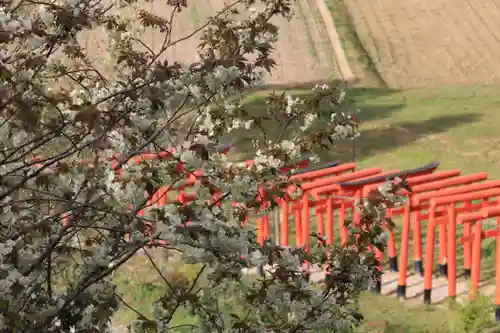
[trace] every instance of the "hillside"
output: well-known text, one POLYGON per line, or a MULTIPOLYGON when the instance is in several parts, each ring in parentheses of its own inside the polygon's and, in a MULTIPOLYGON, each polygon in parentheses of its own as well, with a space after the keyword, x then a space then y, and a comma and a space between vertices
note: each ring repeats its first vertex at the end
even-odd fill
POLYGON ((494 0, 458 0, 454 1, 442 0, 402 0, 398 1, 384 0, 367 1, 363 0, 329 0, 332 4, 341 2, 345 5, 359 40, 377 71, 386 83, 393 88, 436 86, 450 84, 491 84, 500 82, 500 37, 498 33, 500 26, 500 3, 494 0))
MULTIPOLYGON (((300 0, 294 6, 295 17, 290 21, 281 18, 274 20, 280 30, 280 37, 277 43, 274 58, 277 63, 275 71, 265 76, 265 84, 271 84, 284 85, 328 80, 337 77, 337 69, 334 55, 327 31, 314 0, 300 0)), ((196 50, 200 34, 208 16, 217 14, 224 5, 225 1, 221 0, 192 1, 188 8, 175 15, 172 22, 173 29, 172 38, 168 43, 172 45, 165 53, 165 57, 171 61, 194 61, 197 57, 196 50), (198 31, 193 38, 188 38, 194 31, 198 31)), ((146 10, 168 20, 172 15, 171 8, 163 1, 156 0, 149 2, 141 1, 132 8, 121 10, 120 15, 131 18, 137 9, 146 10)), ((100 67, 105 67, 105 60, 103 56, 107 47, 101 31, 95 31, 86 35, 85 44, 94 56, 95 63, 100 67)), ((148 29, 142 35, 144 44, 156 51, 160 49, 165 39, 165 35, 157 30, 148 29)), ((241 10, 240 15, 241 19, 247 18, 251 13, 241 10)))

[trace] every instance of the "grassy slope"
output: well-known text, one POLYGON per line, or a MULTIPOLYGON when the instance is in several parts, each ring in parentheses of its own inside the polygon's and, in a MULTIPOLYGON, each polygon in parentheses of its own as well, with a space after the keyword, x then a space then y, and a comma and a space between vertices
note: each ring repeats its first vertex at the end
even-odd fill
POLYGON ((500 98, 497 86, 483 87, 479 86, 444 87, 438 90, 412 90, 401 92, 376 92, 365 95, 362 90, 355 90, 353 99, 361 108, 360 118, 366 120, 361 129, 363 136, 357 145, 356 155, 361 167, 379 165, 383 167, 402 168, 424 164, 432 160, 440 160, 443 168, 460 168, 465 173, 483 171, 489 171, 492 178, 499 178, 500 172, 495 164, 500 158, 498 130, 496 125, 500 120, 500 98))
POLYGON ((345 5, 343 0, 325 0, 330 11, 338 34, 341 40, 342 45, 348 61, 354 74, 358 80, 363 86, 376 87, 385 86, 384 80, 377 70, 375 64, 370 57, 365 49, 363 42, 359 37, 349 16, 347 7, 345 5))
MULTIPOLYGON (((393 91, 383 88, 365 88, 355 87, 349 90, 347 105, 361 109, 359 116, 362 122, 361 129, 362 136, 355 144, 355 159, 360 167, 380 166, 385 169, 410 168, 436 160, 441 161, 441 169, 460 168, 464 173, 488 171, 492 178, 500 178, 500 172, 495 164, 500 158, 498 130, 497 125, 500 120, 500 97, 497 86, 456 86, 430 90, 422 89, 399 91, 393 91)), ((344 161, 351 161, 353 157, 353 142, 340 142, 324 157, 344 161)), ((263 105, 262 95, 249 99, 256 111, 263 105)), ((304 94, 309 90, 294 88, 291 93, 304 94)))

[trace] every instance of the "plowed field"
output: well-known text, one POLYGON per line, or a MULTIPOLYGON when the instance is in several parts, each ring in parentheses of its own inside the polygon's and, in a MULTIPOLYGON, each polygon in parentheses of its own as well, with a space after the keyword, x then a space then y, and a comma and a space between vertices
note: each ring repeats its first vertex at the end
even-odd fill
MULTIPOLYGON (((280 27, 280 38, 276 45, 276 49, 273 57, 278 65, 273 73, 265 78, 266 84, 289 84, 302 83, 332 79, 337 76, 336 61, 328 35, 314 0, 303 0, 296 2, 294 18, 290 21, 283 19, 276 19, 275 23, 280 27)), ((188 1, 191 6, 178 15, 174 23, 172 40, 181 39, 205 23, 207 16, 217 13, 227 1, 221 0, 188 1)), ((173 45, 166 53, 166 57, 171 60, 192 61, 196 58, 196 51, 199 35, 195 35, 195 38, 190 38, 173 45)), ((97 62, 101 62, 106 51, 106 45, 100 33, 96 33, 89 34, 86 40, 87 48, 92 49, 97 62)), ((157 0, 149 3, 142 3, 138 6, 164 18, 169 18, 172 10, 162 1, 157 0)), ((160 32, 148 30, 143 34, 143 42, 153 49, 157 50, 161 47, 164 37, 160 32)), ((123 10, 122 15, 131 15, 132 10, 123 10)))
POLYGON ((391 87, 434 86, 442 84, 469 83, 492 83, 500 81, 500 0, 495 0, 361 0, 344 0, 354 22, 355 29, 380 73, 391 87))

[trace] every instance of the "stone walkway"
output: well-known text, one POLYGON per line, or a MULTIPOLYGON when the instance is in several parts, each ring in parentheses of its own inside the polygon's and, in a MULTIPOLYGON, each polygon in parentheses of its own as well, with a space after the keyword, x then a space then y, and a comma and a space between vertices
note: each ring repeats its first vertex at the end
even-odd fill
MULTIPOLYGON (((424 290, 424 278, 419 275, 412 272, 408 272, 406 284, 406 296, 404 304, 410 305, 418 305, 423 304, 424 290)), ((431 304, 443 304, 448 297, 448 283, 446 277, 433 277, 433 286, 431 294, 431 304)), ((387 271, 382 275, 382 283, 381 294, 392 297, 396 297, 397 295, 399 273, 387 271)), ((466 300, 468 295, 468 281, 462 278, 459 278, 456 285, 457 298, 460 302, 466 300)), ((324 271, 311 269, 311 281, 316 282, 321 282, 324 278, 324 271)), ((490 295, 494 294, 495 288, 489 284, 484 284, 480 286, 481 293, 485 295, 490 295)), ((256 275, 259 273, 255 267, 246 272, 247 274, 256 275)))

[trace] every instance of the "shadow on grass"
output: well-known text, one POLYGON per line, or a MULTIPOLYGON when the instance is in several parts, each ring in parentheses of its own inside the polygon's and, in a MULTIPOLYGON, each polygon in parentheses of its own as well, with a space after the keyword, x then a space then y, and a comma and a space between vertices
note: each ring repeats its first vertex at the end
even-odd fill
MULTIPOLYGON (((397 112, 403 109, 406 106, 399 101, 382 103, 378 102, 374 103, 372 101, 382 97, 397 93, 397 91, 384 88, 375 88, 351 87, 347 89, 347 97, 344 103, 341 107, 348 110, 358 109, 362 111, 357 115, 361 122, 369 122, 389 118, 397 112)), ((338 81, 325 80, 293 85, 263 85, 255 88, 248 91, 249 95, 245 103, 245 108, 249 114, 255 117, 266 116, 266 97, 274 93, 279 94, 283 92, 289 92, 294 96, 301 96, 305 98, 313 94, 311 90, 315 85, 327 84, 332 87, 338 85, 338 81)), ((236 146, 235 153, 238 159, 242 159, 251 158, 254 150, 251 144, 252 139, 262 139, 262 134, 256 130, 239 130, 232 133, 231 137, 224 140, 232 143, 236 146)), ((265 120, 262 125, 270 137, 265 139, 271 140, 275 139, 273 135, 281 132, 280 125, 274 120, 265 120)), ((329 153, 325 151, 324 158, 329 158, 329 153)), ((292 135, 293 129, 287 131, 292 135)))
MULTIPOLYGON (((372 129, 361 130, 362 136, 356 140, 355 151, 355 156, 360 159, 365 158, 405 146, 418 140, 426 136, 445 132, 452 128, 480 120, 480 115, 472 113, 457 115, 447 115, 434 118, 421 122, 400 122, 392 124, 387 127, 372 129)), ((347 143, 341 142, 331 153, 331 158, 337 159, 343 161, 350 161, 352 157, 352 143, 347 143)))
MULTIPOLYGON (((400 91, 386 88, 352 86, 347 88, 347 97, 345 102, 345 106, 358 108, 363 111, 359 115, 360 120, 365 121, 371 121, 388 117, 395 112, 403 108, 405 105, 398 102, 383 104, 372 105, 366 102, 367 101, 397 93, 400 91)), ((249 90, 253 97, 249 100, 248 104, 249 109, 253 109, 257 110, 265 105, 265 97, 272 92, 280 93, 278 92, 288 91, 296 95, 306 96, 311 95, 311 90, 317 85, 321 85, 326 84, 332 87, 338 86, 342 82, 339 80, 319 80, 310 82, 295 84, 265 84, 249 90)))
MULTIPOLYGON (((427 136, 446 132, 452 128, 478 121, 482 115, 477 113, 449 114, 438 116, 434 118, 419 122, 405 121, 393 123, 389 120, 396 114, 407 107, 403 99, 389 97, 399 93, 399 91, 386 88, 362 87, 348 87, 347 92, 347 97, 343 107, 351 109, 355 108, 361 110, 358 116, 363 127, 369 125, 366 129, 361 128, 361 137, 354 142, 350 141, 337 142, 331 151, 324 151, 320 154, 324 161, 333 160, 339 160, 343 162, 351 161, 354 157, 361 159, 390 151, 396 148, 405 146, 427 136), (369 122, 382 121, 376 128, 370 128, 369 122), (383 123, 386 119, 388 123, 386 127, 383 123)), ((305 96, 311 94, 311 89, 318 84, 338 85, 339 81, 325 80, 293 85, 263 85, 252 90, 246 102, 247 110, 255 115, 264 114, 266 109, 266 97, 273 92, 278 93, 288 91, 294 95, 305 96)), ((238 158, 251 158, 253 150, 251 143, 252 139, 260 138, 262 134, 251 131, 240 131, 234 133, 231 140, 235 145, 238 158)), ((265 125, 270 134, 281 131, 274 122, 265 125)))
POLYGON ((331 79, 326 79, 322 80, 317 80, 306 82, 287 84, 265 84, 255 87, 250 90, 252 92, 258 92, 278 90, 309 90, 318 85, 328 84, 330 86, 335 86, 341 84, 349 85, 348 86, 349 91, 367 92, 371 94, 370 98, 371 97, 378 96, 382 93, 384 94, 388 93, 392 93, 400 91, 400 90, 383 87, 368 87, 362 86, 360 82, 356 82, 348 83, 342 80, 338 79, 333 80, 331 79))

